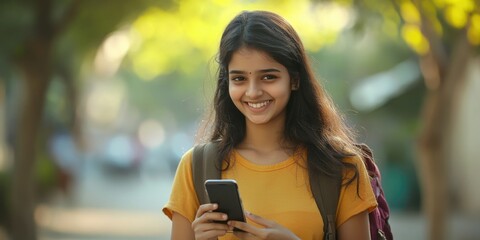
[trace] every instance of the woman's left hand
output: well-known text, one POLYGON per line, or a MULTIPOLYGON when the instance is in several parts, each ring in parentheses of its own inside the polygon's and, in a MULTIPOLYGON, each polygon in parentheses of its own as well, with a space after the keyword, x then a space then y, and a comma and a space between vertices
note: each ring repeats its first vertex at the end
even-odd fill
POLYGON ((248 219, 264 227, 265 228, 260 228, 244 222, 236 221, 229 221, 228 224, 232 227, 234 227, 244 231, 245 232, 238 231, 234 231, 234 235, 241 239, 249 240, 252 239, 262 239, 266 240, 270 239, 283 240, 296 240, 300 239, 293 233, 291 231, 275 222, 250 213, 247 213, 246 215, 248 219))

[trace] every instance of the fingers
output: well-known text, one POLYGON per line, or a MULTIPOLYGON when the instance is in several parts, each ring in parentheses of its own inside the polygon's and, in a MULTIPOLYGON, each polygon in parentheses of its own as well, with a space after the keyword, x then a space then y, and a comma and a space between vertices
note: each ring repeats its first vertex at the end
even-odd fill
POLYGON ((200 205, 199 209, 197 210, 196 219, 193 221, 192 226, 194 227, 199 224, 205 223, 209 223, 215 221, 226 221, 228 217, 226 214, 218 212, 212 212, 219 207, 218 206, 217 204, 202 204, 204 205, 200 205))
POLYGON ((196 218, 198 218, 202 216, 205 212, 212 211, 218 208, 218 204, 202 204, 204 205, 200 205, 198 210, 197 211, 196 218))
MULTIPOLYGON (((237 221, 228 221, 228 225, 234 228, 236 228, 246 232, 251 233, 254 235, 260 235, 262 230, 262 228, 258 228, 252 225, 245 222, 237 221)), ((269 228, 275 224, 271 221, 263 218, 257 215, 255 215, 249 212, 246 212, 246 214, 247 218, 256 223, 267 228, 269 228)), ((240 232, 239 235, 245 235, 240 232)))
POLYGON ((198 221, 191 224, 194 231, 195 237, 195 239, 199 240, 202 239, 209 239, 218 237, 227 234, 227 232, 231 231, 232 228, 226 224, 222 223, 206 222, 202 222, 198 221))
POLYGON ((204 222, 223 221, 227 222, 225 221, 229 218, 226 214, 219 212, 212 212, 218 208, 218 204, 203 204, 205 205, 201 205, 197 211, 196 218, 193 223, 198 222, 202 223, 204 222))
POLYGON ((201 205, 197 211, 196 218, 192 223, 192 228, 194 231, 196 239, 207 239, 214 238, 225 235, 228 231, 233 229, 226 224, 215 222, 218 221, 226 221, 228 217, 225 213, 215 212, 212 211, 218 208, 218 204, 205 204, 201 205))
MULTIPOLYGON (((223 229, 217 230, 218 229, 214 229, 212 230, 211 230, 200 232, 199 233, 195 232, 195 239, 197 240, 201 240, 216 239, 219 237, 226 235, 228 231, 223 229)), ((224 223, 223 225, 225 225, 224 223)))
POLYGON ((267 228, 269 228, 274 227, 276 223, 275 222, 261 217, 257 215, 253 214, 249 212, 246 213, 247 218, 254 222, 263 226, 267 228))
POLYGON ((238 237, 242 239, 248 239, 248 237, 251 234, 255 236, 259 236, 262 235, 262 229, 249 224, 244 222, 236 221, 228 221, 228 225, 232 228, 237 229, 237 232, 236 230, 234 230, 234 234, 238 237), (239 230, 243 230, 242 231, 238 231, 239 230))
MULTIPOLYGON (((257 227, 253 225, 244 222, 236 221, 228 221, 228 223, 231 227, 236 228, 243 231, 234 231, 235 236, 241 239, 247 239, 245 240, 254 239, 267 239, 270 234, 275 231, 281 228, 276 222, 266 219, 254 214, 247 212, 246 215, 248 219, 255 223, 263 227, 257 227)), ((277 239, 276 237, 272 239, 277 239)))

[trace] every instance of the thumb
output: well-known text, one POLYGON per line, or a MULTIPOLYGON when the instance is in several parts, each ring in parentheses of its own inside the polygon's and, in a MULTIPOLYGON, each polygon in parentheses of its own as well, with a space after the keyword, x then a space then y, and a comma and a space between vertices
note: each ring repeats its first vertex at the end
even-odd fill
POLYGON ((265 227, 269 228, 275 225, 275 222, 261 217, 250 212, 246 212, 246 214, 247 218, 256 223, 265 227))

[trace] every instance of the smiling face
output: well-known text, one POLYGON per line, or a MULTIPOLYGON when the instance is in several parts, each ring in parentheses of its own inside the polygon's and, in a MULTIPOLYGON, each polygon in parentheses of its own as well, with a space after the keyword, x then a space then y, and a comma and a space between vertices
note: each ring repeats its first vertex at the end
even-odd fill
POLYGON ((266 124, 279 121, 283 124, 285 120, 286 108, 292 89, 291 80, 288 71, 286 67, 274 60, 265 52, 249 48, 243 47, 233 53, 231 60, 228 66, 229 86, 229 94, 234 104, 245 117, 247 124, 266 124))

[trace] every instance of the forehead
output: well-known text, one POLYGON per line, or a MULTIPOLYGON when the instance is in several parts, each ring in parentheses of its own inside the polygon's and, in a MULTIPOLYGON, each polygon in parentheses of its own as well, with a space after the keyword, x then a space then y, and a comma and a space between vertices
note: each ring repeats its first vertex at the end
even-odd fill
POLYGON ((243 47, 238 50, 234 52, 228 66, 230 70, 236 69, 241 70, 249 70, 262 69, 266 67, 271 67, 284 68, 284 66, 272 58, 269 54, 264 51, 258 50, 253 48, 243 47))

